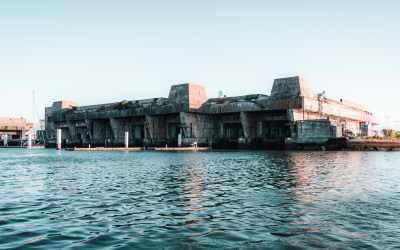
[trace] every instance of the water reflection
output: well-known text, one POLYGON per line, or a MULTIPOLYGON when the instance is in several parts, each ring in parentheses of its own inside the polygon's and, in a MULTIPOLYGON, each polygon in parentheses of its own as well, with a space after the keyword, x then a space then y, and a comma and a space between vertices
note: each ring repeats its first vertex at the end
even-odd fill
POLYGON ((358 242, 364 239, 371 239, 375 232, 376 228, 372 227, 366 230, 354 230, 354 227, 349 228, 345 227, 349 219, 363 225, 363 219, 356 219, 360 216, 362 216, 363 204, 359 202, 362 197, 368 194, 376 188, 374 177, 369 171, 375 171, 369 167, 377 163, 374 158, 367 158, 362 154, 355 154, 351 152, 339 152, 335 153, 319 152, 311 153, 292 153, 287 157, 290 161, 290 171, 293 178, 292 183, 294 185, 286 190, 290 191, 288 197, 296 201, 292 207, 292 215, 298 219, 289 223, 288 229, 297 232, 295 237, 288 238, 287 241, 292 245, 302 245, 332 247, 338 247, 337 243, 333 242, 328 242, 321 244, 322 239, 320 235, 330 234, 340 241, 348 242, 358 242), (367 177, 364 172, 369 172, 367 177))
POLYGON ((358 185, 354 185, 358 180, 362 166, 362 159, 360 155, 348 154, 349 155, 338 154, 308 153, 310 154, 295 153, 291 153, 288 157, 290 161, 290 170, 294 179, 292 180, 293 188, 288 188, 296 194, 292 198, 308 203, 314 203, 323 193, 340 191, 344 195, 344 189, 355 189, 363 188, 358 185))
POLYGON ((200 164, 197 164, 192 162, 184 166, 184 170, 183 174, 185 177, 182 187, 184 192, 183 196, 184 198, 182 201, 187 208, 189 213, 184 221, 185 225, 191 227, 199 225, 199 222, 209 219, 208 217, 201 217, 201 211, 207 211, 207 208, 203 207, 203 203, 206 201, 202 193, 204 190, 204 181, 203 175, 208 175, 204 168, 202 168, 200 164))

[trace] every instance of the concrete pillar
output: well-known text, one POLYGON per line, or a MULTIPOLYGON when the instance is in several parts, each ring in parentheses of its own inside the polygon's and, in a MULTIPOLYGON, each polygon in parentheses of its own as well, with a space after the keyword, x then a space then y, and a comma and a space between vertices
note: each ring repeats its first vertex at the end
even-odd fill
POLYGON ((57 150, 61 150, 61 134, 62 136, 61 131, 62 131, 61 129, 57 129, 57 150))
POLYGON ((152 116, 148 115, 146 115, 146 123, 145 130, 147 129, 149 134, 150 138, 145 138, 148 139, 153 139, 155 137, 154 122, 155 124, 154 119, 152 116), (147 125, 147 128, 146 127, 147 125))
POLYGON ((30 149, 32 148, 31 135, 32 134, 28 133, 28 144, 27 148, 30 149))
POLYGON ((79 139, 81 138, 77 138, 76 135, 76 122, 74 122, 68 121, 67 123, 69 131, 71 136, 71 140, 79 139))
POLYGON ((123 124, 121 124, 120 120, 118 120, 114 118, 111 117, 110 119, 110 123, 115 140, 118 140, 118 135, 121 127, 123 127, 123 124))
POLYGON ((182 126, 180 130, 180 133, 186 137, 191 137, 191 134, 188 133, 188 126, 187 128, 185 118, 185 114, 184 112, 180 112, 180 122, 182 126))
POLYGON ((128 148, 129 146, 129 132, 125 132, 125 148, 128 148))
POLYGON ((87 119, 86 118, 85 122, 88 133, 90 139, 93 139, 93 136, 91 132, 92 126, 92 121, 91 121, 87 119))
POLYGON ((4 146, 7 146, 8 142, 8 135, 4 135, 4 146))
POLYGON ((296 132, 295 124, 290 124, 290 137, 297 137, 296 132))
POLYGON ((182 145, 182 134, 178 134, 178 147, 181 147, 182 145))
POLYGON ((245 113, 244 112, 240 112, 240 117, 243 131, 244 135, 245 138, 249 138, 249 130, 248 126, 251 124, 248 124, 247 118, 245 113))

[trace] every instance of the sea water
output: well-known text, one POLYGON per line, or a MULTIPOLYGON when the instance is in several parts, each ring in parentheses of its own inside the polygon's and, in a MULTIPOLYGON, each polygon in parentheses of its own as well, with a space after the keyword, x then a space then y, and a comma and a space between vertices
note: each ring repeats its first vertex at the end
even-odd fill
POLYGON ((391 249, 400 247, 400 152, 326 152, 248 151, 177 152, 140 151, 136 152, 72 152, 54 150, 0 149, 0 249, 22 248, 27 249, 130 249, 134 248, 157 249, 204 249, 208 248, 271 249, 294 248, 302 249, 323 248, 391 249))

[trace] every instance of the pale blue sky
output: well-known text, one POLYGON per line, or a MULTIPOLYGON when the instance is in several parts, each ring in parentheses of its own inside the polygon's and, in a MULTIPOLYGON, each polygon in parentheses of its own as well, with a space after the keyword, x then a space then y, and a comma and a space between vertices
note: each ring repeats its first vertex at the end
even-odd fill
POLYGON ((0 0, 0 117, 25 117, 32 121, 32 90, 34 90, 40 116, 44 118, 44 107, 51 106, 53 101, 64 100, 76 101, 81 105, 87 105, 156 97, 168 97, 170 85, 188 82, 205 86, 208 97, 216 97, 221 89, 227 96, 257 93, 269 94, 275 78, 301 75, 310 80, 313 91, 317 93, 326 90, 328 97, 336 99, 344 98, 366 106, 368 110, 379 116, 386 127, 386 116, 390 116, 390 127, 396 128, 394 121, 400 121, 399 103, 400 39, 400 1, 232 1, 121 1, 117 0, 101 1, 36 1, 0 0))

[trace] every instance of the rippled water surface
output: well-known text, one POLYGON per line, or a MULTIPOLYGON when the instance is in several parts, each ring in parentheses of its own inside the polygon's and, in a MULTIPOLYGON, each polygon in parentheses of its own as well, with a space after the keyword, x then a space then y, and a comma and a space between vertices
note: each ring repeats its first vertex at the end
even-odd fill
POLYGON ((383 249, 400 247, 400 152, 275 152, 269 151, 207 152, 71 152, 53 150, 0 149, 0 248, 74 249, 93 248, 165 248, 169 249, 194 248, 268 248, 272 249, 291 248, 354 248, 383 249))

